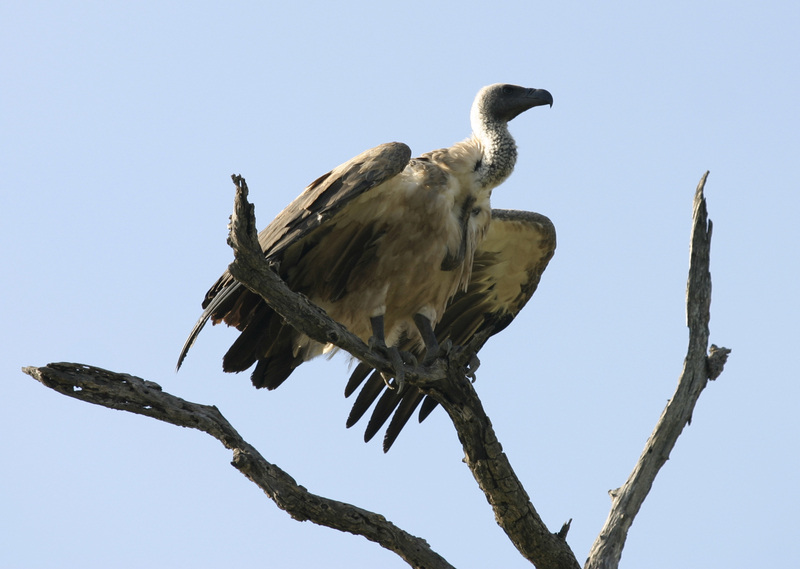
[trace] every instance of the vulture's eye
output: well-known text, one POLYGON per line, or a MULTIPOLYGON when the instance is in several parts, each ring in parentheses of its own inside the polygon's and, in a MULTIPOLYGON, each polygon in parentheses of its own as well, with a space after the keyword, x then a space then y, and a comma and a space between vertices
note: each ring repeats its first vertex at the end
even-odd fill
POLYGON ((509 95, 513 92, 513 88, 509 86, 504 86, 502 89, 503 94, 509 95))

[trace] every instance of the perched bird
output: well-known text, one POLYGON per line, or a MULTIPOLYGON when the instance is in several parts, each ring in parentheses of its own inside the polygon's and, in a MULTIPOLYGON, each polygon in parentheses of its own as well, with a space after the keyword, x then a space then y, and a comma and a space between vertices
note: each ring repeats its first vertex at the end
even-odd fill
MULTIPOLYGON (((451 342, 456 345, 467 345, 477 333, 483 332, 489 337, 505 329, 522 309, 537 289, 541 276, 553 255, 556 247, 556 233, 552 222, 545 216, 530 212, 493 209, 487 234, 475 253, 471 278, 467 289, 458 291, 450 301, 435 330, 438 343, 451 342)), ((369 375, 369 378, 359 393, 347 421, 348 428, 354 425, 378 399, 365 432, 365 441, 369 441, 394 412, 384 437, 383 444, 384 452, 388 451, 415 410, 422 403, 418 421, 423 421, 437 405, 434 399, 427 397, 416 387, 408 386, 402 390, 387 389, 380 375, 367 364, 358 363, 345 390, 345 396, 349 397, 369 375)), ((401 341, 399 348, 420 355, 419 347, 401 341)))
MULTIPOLYGON (((510 176, 517 158, 516 145, 508 130, 508 122, 531 107, 553 104, 552 96, 547 91, 497 83, 479 90, 471 109, 472 136, 448 148, 436 150, 413 159, 408 145, 390 142, 370 149, 315 180, 258 235, 266 259, 273 261, 283 279, 293 291, 301 293, 393 362, 395 370, 403 367, 397 343, 424 355, 425 362, 430 362, 441 352, 434 329, 455 293, 470 286, 475 256, 489 229, 491 217, 490 198, 492 190, 510 176)), ((206 294, 201 315, 180 353, 178 368, 207 320, 236 327, 241 333, 222 359, 224 372, 241 372, 256 364, 251 376, 254 386, 275 389, 302 363, 333 348, 319 343, 294 330, 257 295, 233 279, 227 270, 206 294)))

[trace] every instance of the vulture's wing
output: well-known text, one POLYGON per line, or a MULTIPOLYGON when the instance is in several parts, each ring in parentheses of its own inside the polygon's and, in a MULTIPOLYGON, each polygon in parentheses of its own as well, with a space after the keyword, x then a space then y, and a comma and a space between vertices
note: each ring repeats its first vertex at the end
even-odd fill
MULTIPOLYGON (((380 145, 359 155, 315 180, 264 229, 259 234, 259 241, 266 257, 279 262, 287 248, 313 233, 343 211, 346 205, 359 196, 398 175, 410 161, 411 151, 407 145, 395 142, 380 145)), ((210 288, 202 305, 204 310, 183 346, 177 366, 179 368, 191 346, 209 318, 215 323, 223 321, 242 330, 246 325, 245 319, 252 313, 241 309, 240 297, 245 294, 252 294, 232 277, 227 269, 214 285, 210 288)), ((260 297, 254 296, 249 302, 260 302, 260 297)))
MULTIPOLYGON (((556 235, 554 226, 548 218, 537 213, 509 210, 492 210, 492 220, 486 237, 475 254, 472 276, 467 290, 458 292, 450 302, 435 330, 439 343, 449 339, 456 345, 466 345, 476 333, 489 329, 491 336, 501 331, 511 322, 535 292, 542 274, 555 251, 556 235)), ((387 389, 380 374, 361 362, 354 371, 345 391, 346 396, 350 396, 365 379, 369 378, 357 397, 347 422, 349 428, 363 416, 374 401, 378 399, 365 433, 365 440, 369 441, 394 412, 384 438, 383 449, 387 452, 403 427, 425 396, 417 387, 408 386, 398 395, 396 390, 387 389)), ((420 411, 419 420, 423 421, 438 403, 428 396, 420 411)))

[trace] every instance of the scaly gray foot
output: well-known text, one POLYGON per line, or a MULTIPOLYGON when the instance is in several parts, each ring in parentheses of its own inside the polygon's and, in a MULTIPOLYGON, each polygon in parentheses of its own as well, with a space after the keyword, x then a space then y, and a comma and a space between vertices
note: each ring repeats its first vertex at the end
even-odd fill
MULTIPOLYGON (((381 371, 381 376, 388 388, 402 390, 405 384, 405 376, 403 356, 396 346, 386 346, 384 339, 378 336, 374 335, 367 341, 371 351, 375 352, 388 359, 395 374, 389 374, 381 371), (395 380, 393 384, 391 380, 393 376, 395 380)), ((416 358, 406 352, 403 353, 412 357, 416 366, 416 358)))

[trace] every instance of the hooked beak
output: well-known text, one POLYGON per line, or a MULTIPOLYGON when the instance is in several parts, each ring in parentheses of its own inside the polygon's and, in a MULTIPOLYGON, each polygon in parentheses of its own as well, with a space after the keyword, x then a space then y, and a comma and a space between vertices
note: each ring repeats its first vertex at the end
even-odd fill
POLYGON ((553 97, 547 90, 541 89, 535 89, 531 88, 526 91, 525 98, 530 100, 531 107, 548 105, 552 108, 553 102, 553 97))

